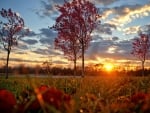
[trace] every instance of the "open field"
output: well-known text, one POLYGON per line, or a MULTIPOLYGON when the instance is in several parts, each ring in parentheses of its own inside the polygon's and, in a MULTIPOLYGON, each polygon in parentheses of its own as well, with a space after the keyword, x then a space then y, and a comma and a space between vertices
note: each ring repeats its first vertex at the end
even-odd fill
MULTIPOLYGON (((42 85, 46 85, 49 87, 55 87, 65 93, 69 94, 74 102, 73 107, 74 108, 73 112, 76 113, 127 113, 126 111, 127 110, 123 111, 122 104, 120 103, 123 103, 129 99, 131 99, 132 96, 136 94, 142 95, 143 94, 148 94, 150 98, 150 77, 112 77, 108 76, 110 77, 93 77, 77 78, 71 77, 59 78, 43 77, 45 78, 37 77, 11 77, 7 80, 2 77, 0 77, 0 89, 4 88, 10 90, 15 96, 18 102, 20 102, 22 98, 21 96, 23 91, 30 91, 42 85), (118 106, 118 102, 119 100, 119 104, 118 106), (114 105, 115 102, 115 107, 114 105), (113 111, 112 109, 113 106, 113 111)), ((137 105, 138 106, 132 109, 132 111, 128 113, 140 113, 150 113, 149 111, 144 112, 146 111, 140 112, 142 111, 136 111, 136 109, 139 105, 140 108, 141 103, 137 103, 137 105)), ((124 105, 125 109, 127 107, 128 109, 129 105, 130 104, 124 105)), ((141 98, 137 96, 137 99, 141 99, 141 98)), ((150 110, 150 108, 149 107, 146 109, 150 110)), ((150 104, 150 103, 148 103, 148 107, 150 104)), ((25 98, 29 98, 31 97, 27 97, 25 98)))

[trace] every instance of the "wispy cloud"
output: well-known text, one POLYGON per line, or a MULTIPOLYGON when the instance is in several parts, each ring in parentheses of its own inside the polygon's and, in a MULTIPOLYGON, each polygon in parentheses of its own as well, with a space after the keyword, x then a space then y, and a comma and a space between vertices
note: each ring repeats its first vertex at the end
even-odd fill
POLYGON ((129 23, 138 18, 142 18, 146 16, 149 16, 150 14, 150 4, 148 4, 143 6, 139 5, 131 6, 132 5, 126 6, 122 6, 113 8, 105 11, 104 14, 105 12, 108 14, 104 16, 106 17, 105 18, 107 17, 105 16, 109 17, 110 14, 115 14, 116 16, 109 20, 108 23, 113 24, 115 24, 117 26, 123 26, 128 23, 129 23))
POLYGON ((120 1, 118 0, 90 0, 93 2, 97 4, 99 4, 108 5, 113 3, 117 1, 120 1))
POLYGON ((36 14, 41 17, 43 18, 46 17, 54 18, 57 14, 58 16, 58 12, 55 6, 58 5, 65 3, 64 2, 64 0, 50 0, 44 1, 46 0, 41 0, 41 8, 38 10, 36 10, 36 14))
POLYGON ((125 34, 125 35, 136 34, 138 33, 140 26, 131 26, 133 27, 128 27, 123 30, 125 34))
MULTIPOLYGON (((41 2, 41 8, 37 10, 36 9, 36 14, 41 17, 44 18, 42 17, 46 17, 55 18, 52 16, 55 16, 59 14, 55 6, 58 5, 62 5, 64 2, 64 0, 50 0, 44 1, 46 0, 41 0, 40 4, 41 2)), ((102 5, 108 5, 113 3, 117 1, 120 1, 118 0, 91 0, 92 3, 102 5)), ((72 1, 70 0, 65 0, 68 1, 72 1)))
POLYGON ((28 39, 23 41, 26 42, 24 43, 31 45, 33 45, 39 42, 35 39, 28 39))

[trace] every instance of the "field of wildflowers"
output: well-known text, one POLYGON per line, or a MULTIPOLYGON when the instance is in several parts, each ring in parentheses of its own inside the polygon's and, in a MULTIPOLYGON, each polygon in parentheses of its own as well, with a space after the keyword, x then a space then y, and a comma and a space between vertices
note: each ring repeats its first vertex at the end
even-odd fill
POLYGON ((150 113, 150 77, 96 77, 74 78, 53 78, 49 77, 45 78, 33 77, 11 77, 7 80, 2 77, 0 79, 0 113, 58 113, 150 113))

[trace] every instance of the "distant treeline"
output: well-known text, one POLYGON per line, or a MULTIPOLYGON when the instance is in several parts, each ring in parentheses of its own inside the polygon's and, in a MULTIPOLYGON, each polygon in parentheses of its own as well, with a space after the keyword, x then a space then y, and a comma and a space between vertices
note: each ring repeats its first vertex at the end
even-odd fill
MULTIPOLYGON (((27 74, 40 75, 54 75, 58 76, 56 75, 62 76, 60 75, 64 76, 66 75, 69 76, 73 76, 74 72, 74 70, 70 68, 62 68, 58 67, 44 68, 39 66, 33 67, 27 67, 23 65, 16 67, 9 67, 9 71, 10 75, 23 75, 27 74)), ((86 68, 85 69, 85 74, 88 76, 100 76, 111 75, 126 76, 126 75, 129 76, 141 76, 142 74, 142 70, 134 70, 126 71, 124 70, 120 71, 116 71, 108 72, 101 70, 96 70, 92 68, 88 68, 90 67, 86 68)), ((0 67, 0 75, 4 75, 5 71, 5 67, 0 67)), ((150 69, 145 69, 144 74, 146 76, 150 76, 150 69)), ((81 69, 79 68, 77 68, 77 74, 75 75, 80 76, 81 74, 81 69)))
MULTIPOLYGON (((21 75, 28 74, 43 75, 49 75, 47 74, 56 75, 73 75, 73 70, 69 68, 64 68, 54 67, 49 69, 41 68, 40 66, 32 67, 18 66, 20 67, 9 67, 9 73, 14 74, 12 75, 17 74, 21 75)), ((3 73, 5 73, 5 67, 1 67, 0 70, 1 75, 3 73)))

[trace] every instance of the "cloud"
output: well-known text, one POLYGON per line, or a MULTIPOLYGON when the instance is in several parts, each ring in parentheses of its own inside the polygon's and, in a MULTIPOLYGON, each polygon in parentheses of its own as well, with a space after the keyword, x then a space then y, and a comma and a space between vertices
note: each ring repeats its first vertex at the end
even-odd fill
POLYGON ((15 54, 17 54, 24 55, 28 53, 24 51, 23 51, 16 51, 15 54))
POLYGON ((139 5, 135 4, 137 5, 127 5, 111 8, 105 9, 102 15, 104 15, 103 19, 105 19, 111 16, 113 17, 111 19, 107 21, 107 23, 114 24, 117 26, 123 26, 128 23, 132 22, 132 20, 139 18, 141 18, 145 16, 148 16, 150 13, 150 4, 148 4, 141 6, 143 5, 139 5))
POLYGON ((92 35, 92 41, 90 42, 94 42, 101 41, 103 38, 98 35, 100 34, 94 33, 92 35))
POLYGON ((37 54, 44 55, 52 55, 56 56, 57 55, 62 55, 56 51, 52 48, 49 47, 44 49, 39 48, 31 52, 33 52, 37 54))
POLYGON ((146 33, 146 34, 150 34, 150 24, 142 26, 139 28, 139 32, 146 33))
POLYGON ((136 34, 138 33, 140 26, 131 26, 133 27, 128 27, 123 30, 125 34, 125 35, 136 34))
POLYGON ((120 1, 118 0, 93 0, 91 1, 97 4, 100 4, 107 5, 111 4, 117 1, 120 1))
POLYGON ((40 40, 39 40, 41 44, 51 44, 49 45, 53 44, 54 40, 55 36, 56 38, 56 33, 51 30, 52 29, 47 28, 44 28, 40 29, 40 35, 39 33, 40 37, 39 36, 40 40))
MULTIPOLYGON (((22 41, 21 40, 16 48, 17 51, 19 49, 23 50, 27 50, 28 49, 28 45, 26 44, 22 41)), ((16 50, 14 49, 13 49, 14 51, 16 50)))
POLYGON ((127 56, 131 53, 132 47, 132 39, 128 40, 126 40, 120 41, 120 42, 116 44, 119 48, 118 49, 118 53, 120 51, 121 52, 122 50, 123 55, 127 57, 128 58, 130 56, 127 56))
POLYGON ((113 24, 105 23, 100 25, 99 25, 95 31, 99 33, 107 34, 108 35, 112 35, 112 30, 116 29, 116 26, 113 24))
POLYGON ((22 41, 29 45, 34 45, 39 42, 35 39, 26 39, 28 40, 24 40, 22 41))
POLYGON ((56 5, 62 4, 65 2, 62 0, 46 0, 48 1, 41 0, 41 9, 36 11, 36 14, 41 17, 44 18, 44 17, 48 17, 53 18, 53 16, 58 15, 58 12, 55 6, 56 5))
MULTIPOLYGON (((21 64, 21 62, 32 63, 43 63, 43 61, 36 60, 30 59, 32 60, 28 60, 17 58, 11 58, 13 57, 10 58, 11 62, 18 62, 16 63, 20 62, 21 64)), ((2 60, 3 61, 7 59, 5 58, 0 58, 0 60, 2 60)))
POLYGON ((64 61, 58 60, 56 61, 54 61, 52 62, 60 65, 63 64, 67 64, 69 63, 64 61))
MULTIPOLYGON (((36 14, 41 17, 44 18, 42 17, 47 17, 54 18, 54 16, 58 15, 59 14, 57 8, 54 6, 59 5, 63 5, 64 4, 64 0, 47 0, 48 1, 42 0, 41 1, 41 8, 38 10, 36 10, 36 14), (53 17, 52 16, 53 14, 53 17)), ((99 4, 108 5, 118 1, 120 0, 91 0, 91 2, 95 4, 99 4)), ((72 0, 65 0, 66 1, 70 2, 72 0)))
POLYGON ((119 40, 119 38, 115 36, 111 38, 113 39, 111 40, 115 41, 119 40))
MULTIPOLYGON (((4 48, 0 45, 0 50, 4 48)), ((0 43, 1 44, 1 43, 0 43)))
POLYGON ((93 42, 91 42, 89 47, 86 53, 86 55, 88 58, 89 59, 94 59, 98 56, 101 56, 106 53, 106 52, 108 48, 109 47, 113 45, 115 43, 111 40, 107 40, 101 39, 101 40, 93 42))
POLYGON ((43 49, 39 48, 33 51, 31 51, 37 54, 44 55, 48 54, 47 53, 47 49, 43 49))
POLYGON ((37 36, 37 35, 34 31, 30 31, 27 35, 29 37, 37 36))
POLYGON ((32 60, 26 60, 18 58, 11 58, 11 61, 22 62, 35 63, 43 63, 43 61, 36 60, 30 59, 32 60))
POLYGON ((111 54, 116 53, 118 47, 114 45, 113 45, 109 47, 108 48, 106 52, 106 53, 110 53, 111 54))
MULTIPOLYGON (((103 38, 103 40, 95 42, 92 42, 90 46, 89 45, 89 49, 86 51, 86 55, 87 59, 92 60, 92 59, 95 60, 100 57, 101 58, 110 58, 118 60, 119 59, 130 59, 130 54, 132 47, 132 43, 130 39, 129 41, 127 40, 119 41, 117 42, 113 40, 104 40, 103 38)), ((117 37, 114 38, 118 39, 117 37)))
POLYGON ((102 9, 101 14, 102 12, 101 16, 102 14, 102 19, 104 20, 108 18, 109 16, 113 14, 113 10, 109 8, 102 8, 101 11, 102 9))
POLYGON ((54 31, 48 28, 41 28, 40 31, 40 35, 44 35, 46 37, 52 37, 56 35, 56 33, 52 32, 54 31))

